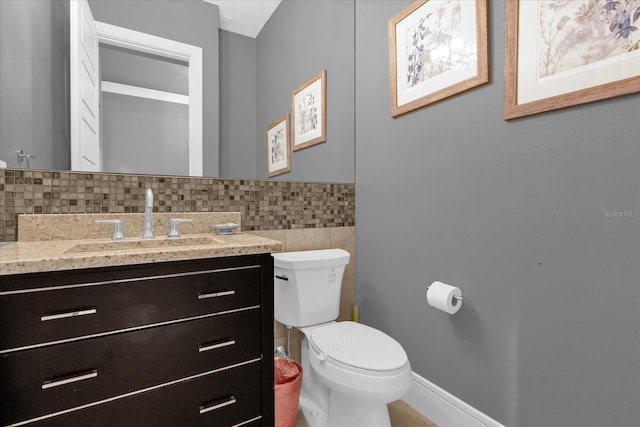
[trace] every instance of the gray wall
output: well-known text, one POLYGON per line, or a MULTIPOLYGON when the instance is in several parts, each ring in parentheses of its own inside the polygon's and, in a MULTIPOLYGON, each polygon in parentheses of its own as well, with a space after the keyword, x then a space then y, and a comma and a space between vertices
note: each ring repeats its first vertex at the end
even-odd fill
POLYGON ((406 1, 356 1, 356 135, 357 295, 362 321, 385 330, 400 341, 408 353, 414 371, 509 427, 637 426, 640 401, 640 288, 637 281, 640 276, 640 147, 639 94, 507 122, 502 121, 504 36, 504 1, 490 1, 491 84, 394 119, 390 118, 387 20, 410 3, 406 1), (427 306, 424 287, 437 279, 460 286, 466 302, 454 317, 427 306), (617 217, 616 211, 632 211, 630 217, 617 217))
POLYGON ((70 169, 69 136, 68 66, 69 56, 69 0, 40 0, 24 1, 2 0, 0 4, 0 160, 6 161, 9 167, 26 167, 26 163, 18 164, 15 152, 20 147, 27 153, 37 157, 29 163, 32 168, 70 169))
POLYGON ((108 172, 175 175, 189 176, 188 143, 188 105, 159 101, 104 92, 101 99, 102 104, 101 115, 103 151, 103 171, 108 172))
POLYGON ((227 31, 221 30, 219 34, 220 46, 220 177, 231 177, 256 178, 256 131, 255 127, 256 119, 256 39, 227 31))
POLYGON ((141 87, 183 95, 188 95, 188 63, 186 62, 109 45, 100 44, 99 48, 100 58, 100 80, 141 87))
POLYGON ((218 58, 219 54, 218 25, 219 19, 217 6, 198 0, 153 0, 132 2, 125 0, 114 0, 104 1, 90 0, 90 6, 96 20, 202 47, 203 51, 203 68, 204 82, 203 115, 204 176, 218 176, 219 172, 219 67, 218 58))
POLYGON ((257 38, 257 111, 256 115, 257 151, 257 178, 267 178, 265 131, 268 125, 285 113, 291 113, 291 98, 293 90, 323 69, 327 69, 327 142, 292 153, 292 171, 271 179, 337 182, 354 182, 354 2, 341 0, 283 0, 257 38))

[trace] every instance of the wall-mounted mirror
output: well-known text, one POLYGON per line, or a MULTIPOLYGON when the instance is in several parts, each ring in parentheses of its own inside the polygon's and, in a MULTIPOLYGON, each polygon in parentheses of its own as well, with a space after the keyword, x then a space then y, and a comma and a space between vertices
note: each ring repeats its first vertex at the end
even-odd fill
MULTIPOLYGON (((105 23, 200 47, 203 52, 202 175, 266 179, 265 127, 276 118, 291 111, 291 91, 321 70, 327 69, 328 128, 327 142, 293 153, 292 171, 273 179, 327 182, 353 182, 355 175, 354 29, 355 1, 333 0, 283 0, 258 36, 254 38, 219 29, 220 19, 218 6, 201 0, 162 1, 150 0, 88 0, 95 19, 105 23)), ((27 163, 17 164, 16 149, 34 156, 29 167, 36 169, 70 169, 69 32, 70 0, 0 0, 0 158, 11 168, 25 168, 27 163)), ((159 136, 169 136, 170 141, 177 140, 185 125, 184 108, 178 102, 154 112, 167 118, 162 120, 125 113, 119 102, 121 95, 103 91, 101 97, 118 119, 130 121, 125 125, 115 124, 101 112, 103 133, 108 125, 116 140, 123 141, 137 124, 157 131, 156 146, 141 150, 125 143, 125 153, 116 155, 114 172, 166 175, 187 175, 180 170, 155 168, 183 163, 184 150, 170 154, 171 160, 155 160, 147 155, 160 151, 159 136)), ((185 96, 184 83, 170 84, 164 69, 185 67, 180 60, 147 67, 159 59, 151 54, 135 56, 109 47, 101 49, 107 68, 102 67, 102 76, 114 73, 136 81, 136 72, 127 72, 122 64, 135 68, 152 83, 153 89, 185 96)), ((155 101, 141 100, 144 112, 154 111, 155 101)), ((119 82, 128 85, 147 85, 139 82, 119 82)))
POLYGON ((217 144, 217 123, 204 126, 202 118, 203 95, 207 96, 207 105, 218 104, 217 73, 208 73, 209 86, 217 89, 206 93, 203 89, 203 70, 217 69, 218 46, 217 7, 208 3, 189 1, 158 8, 146 1, 117 2, 50 0, 10 0, 0 2, 0 65, 1 69, 0 90, 3 95, 0 104, 0 158, 11 167, 22 168, 28 165, 18 161, 19 149, 27 156, 31 168, 203 176, 203 129, 209 146, 208 175, 217 175, 217 144), (136 15, 138 28, 147 28, 152 34, 111 24, 124 22, 128 26, 136 15), (190 25, 177 25, 176 5, 190 25), (217 60, 203 64, 203 49, 217 60), (163 30, 170 19, 176 19, 172 30, 163 30), (173 38, 160 37, 155 34, 166 34, 173 38), (196 45, 186 43, 180 40, 188 40, 196 45))

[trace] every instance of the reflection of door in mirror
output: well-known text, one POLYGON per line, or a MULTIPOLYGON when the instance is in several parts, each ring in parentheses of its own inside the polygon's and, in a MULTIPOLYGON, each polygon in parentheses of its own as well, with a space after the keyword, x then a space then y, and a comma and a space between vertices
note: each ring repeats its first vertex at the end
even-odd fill
MULTIPOLYGON (((76 78, 71 74, 72 170, 98 170, 111 172, 188 175, 202 175, 202 103, 201 90, 202 73, 201 48, 103 23, 96 22, 96 37, 99 42, 99 57, 84 64, 74 64, 74 31, 78 32, 80 41, 91 38, 86 30, 90 25, 85 23, 92 14, 80 12, 80 29, 71 28, 72 69, 77 68, 76 78), (100 106, 94 110, 90 108, 95 98, 83 96, 83 91, 88 90, 92 96, 93 81, 100 81, 100 106), (86 75, 95 63, 99 63, 99 79, 86 75), (99 127, 100 133, 94 132, 99 127)), ((90 50, 77 42, 80 60, 90 50)), ((87 0, 71 1, 77 3, 88 9, 87 0)))
POLYGON ((71 122, 70 134, 71 144, 71 169, 82 171, 102 171, 100 135, 99 88, 99 62, 98 39, 95 22, 87 0, 70 1, 70 100, 71 122))

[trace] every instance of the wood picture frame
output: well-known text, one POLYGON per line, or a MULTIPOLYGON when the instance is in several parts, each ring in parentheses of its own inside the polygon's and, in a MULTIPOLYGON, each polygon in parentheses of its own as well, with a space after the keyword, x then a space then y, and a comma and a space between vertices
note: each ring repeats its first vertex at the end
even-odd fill
POLYGON ((267 157, 267 173, 268 177, 276 176, 291 171, 291 157, 290 134, 289 114, 285 114, 267 126, 266 131, 267 157))
POLYGON ((633 93, 640 91, 640 31, 633 30, 640 22, 640 2, 632 3, 632 7, 623 10, 621 2, 592 2, 588 0, 577 0, 566 2, 506 0, 504 87, 504 119, 508 120, 633 93))
POLYGON ((323 69, 294 90, 292 94, 292 126, 293 152, 326 141, 327 137, 327 113, 326 90, 327 70, 323 69))
POLYGON ((445 99, 489 82, 488 23, 487 0, 417 0, 388 21, 391 117, 396 117, 445 99))

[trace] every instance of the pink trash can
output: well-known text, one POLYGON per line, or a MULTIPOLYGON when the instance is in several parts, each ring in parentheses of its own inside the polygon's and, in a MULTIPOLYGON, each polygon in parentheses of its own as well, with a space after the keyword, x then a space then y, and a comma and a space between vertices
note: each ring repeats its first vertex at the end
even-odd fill
POLYGON ((294 427, 296 423, 302 379, 302 368, 300 364, 292 359, 277 357, 274 359, 275 377, 275 427, 294 427))

